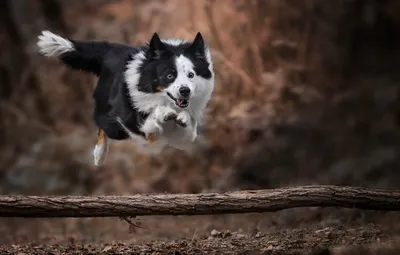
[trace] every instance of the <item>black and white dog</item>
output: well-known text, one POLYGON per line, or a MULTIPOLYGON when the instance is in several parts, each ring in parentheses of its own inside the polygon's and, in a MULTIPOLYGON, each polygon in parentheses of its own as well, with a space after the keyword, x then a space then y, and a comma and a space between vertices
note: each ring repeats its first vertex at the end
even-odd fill
POLYGON ((70 68, 93 73, 99 78, 93 96, 95 102, 94 115, 95 122, 99 128, 97 143, 93 152, 95 165, 99 165, 104 161, 108 146, 107 139, 122 140, 133 138, 139 143, 155 143, 173 146, 178 149, 184 150, 196 139, 198 123, 214 89, 214 76, 213 65, 209 48, 204 41, 202 36, 199 32, 193 41, 187 41, 179 39, 167 39, 162 41, 155 32, 149 42, 139 47, 102 41, 81 41, 64 38, 44 30, 38 38, 40 53, 48 57, 57 57, 70 68))

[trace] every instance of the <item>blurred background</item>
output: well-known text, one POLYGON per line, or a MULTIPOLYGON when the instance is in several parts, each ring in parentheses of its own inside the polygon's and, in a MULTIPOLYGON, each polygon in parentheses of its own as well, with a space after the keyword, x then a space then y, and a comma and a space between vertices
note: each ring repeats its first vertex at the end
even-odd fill
MULTIPOLYGON (((390 189, 398 188, 400 177, 400 128, 400 90, 398 69, 400 60, 400 1, 379 0, 223 0, 219 1, 205 0, 189 1, 177 0, 1 0, 0 5, 0 194, 57 195, 92 195, 103 194, 124 195, 140 193, 188 193, 283 187, 295 185, 318 184, 348 185, 390 189), (158 154, 142 151, 131 141, 113 142, 104 166, 93 167, 92 152, 97 132, 92 118, 93 108, 92 93, 96 78, 91 75, 69 70, 58 61, 40 56, 37 51, 37 36, 43 30, 50 30, 63 36, 81 40, 105 40, 136 45, 147 42, 155 31, 162 37, 180 37, 191 41, 199 30, 211 47, 216 75, 215 91, 207 109, 201 135, 191 154, 169 148, 158 154)), ((128 234, 126 224, 115 219, 99 219, 33 220, 8 219, 1 221, 0 230, 8 234, 0 237, 1 243, 39 239, 72 236, 91 241, 106 239, 106 233, 112 233, 112 239, 141 239, 149 230, 128 234)), ((163 239, 171 235, 171 226, 179 225, 173 237, 193 232, 198 218, 172 218, 168 221, 163 217, 152 223, 150 218, 145 225, 160 229, 154 234, 163 239)), ((274 214, 263 214, 246 225, 250 229, 255 224, 272 226, 274 214)), ((227 217, 211 217, 218 224, 239 224, 240 220, 227 217)), ((306 216, 289 220, 300 224, 306 216)), ((204 225, 203 230, 208 231, 216 226, 204 225)), ((345 217, 332 216, 335 222, 345 217)), ((279 222, 286 224, 288 220, 280 218, 279 222)))

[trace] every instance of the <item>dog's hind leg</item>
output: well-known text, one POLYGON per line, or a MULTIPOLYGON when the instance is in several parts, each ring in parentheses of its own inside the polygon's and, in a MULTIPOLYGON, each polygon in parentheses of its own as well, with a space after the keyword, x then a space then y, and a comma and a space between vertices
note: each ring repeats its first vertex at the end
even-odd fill
POLYGON ((101 165, 105 161, 108 150, 108 138, 103 129, 98 129, 97 141, 95 147, 93 151, 94 163, 95 166, 97 166, 101 165))

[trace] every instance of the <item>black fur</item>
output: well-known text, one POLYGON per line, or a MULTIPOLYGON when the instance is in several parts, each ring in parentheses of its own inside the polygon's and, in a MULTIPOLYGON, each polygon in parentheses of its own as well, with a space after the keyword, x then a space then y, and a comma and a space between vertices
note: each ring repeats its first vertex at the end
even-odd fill
POLYGON ((123 121, 124 125, 134 133, 145 136, 139 129, 140 124, 144 121, 147 116, 134 110, 129 99, 126 85, 124 75, 127 63, 132 58, 132 54, 138 53, 138 49, 125 45, 106 42, 87 42, 68 39, 73 43, 76 50, 64 54, 59 58, 68 66, 74 69, 94 73, 98 78, 97 86, 94 91, 93 96, 95 102, 94 111, 94 119, 97 126, 104 131, 109 138, 117 140, 123 140, 130 137, 116 120, 117 115, 123 121))
POLYGON ((117 140, 123 140, 130 137, 117 121, 118 116, 127 128, 133 133, 143 136, 145 135, 138 129, 146 119, 149 114, 138 112, 132 104, 128 94, 128 90, 124 75, 127 67, 127 63, 132 60, 132 56, 140 51, 144 51, 146 58, 138 69, 141 74, 138 86, 138 90, 148 93, 155 93, 161 87, 167 87, 176 78, 175 63, 172 56, 183 54, 192 60, 195 65, 195 72, 199 75, 205 78, 211 78, 211 73, 208 69, 208 64, 205 58, 204 43, 200 33, 196 36, 195 44, 190 43, 183 43, 180 45, 174 46, 162 43, 156 32, 150 42, 141 48, 137 48, 127 45, 105 42, 87 42, 69 39, 77 50, 63 54, 60 58, 68 67, 75 69, 93 73, 99 78, 93 96, 95 102, 94 115, 95 122, 98 127, 104 131, 109 138, 117 140), (173 77, 167 76, 171 73, 173 77))

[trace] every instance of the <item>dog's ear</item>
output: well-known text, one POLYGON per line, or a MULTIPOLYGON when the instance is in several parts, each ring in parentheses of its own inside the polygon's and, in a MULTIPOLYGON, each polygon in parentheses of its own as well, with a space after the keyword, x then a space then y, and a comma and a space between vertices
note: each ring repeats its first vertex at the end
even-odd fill
POLYGON ((190 47, 188 48, 188 52, 191 54, 195 55, 195 57, 200 58, 205 58, 205 44, 202 36, 200 32, 198 32, 190 47))
POLYGON ((153 59, 159 59, 162 54, 163 53, 164 53, 166 49, 165 46, 160 39, 157 33, 154 33, 150 41, 149 46, 149 57, 153 59))

